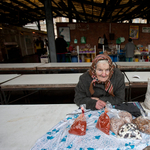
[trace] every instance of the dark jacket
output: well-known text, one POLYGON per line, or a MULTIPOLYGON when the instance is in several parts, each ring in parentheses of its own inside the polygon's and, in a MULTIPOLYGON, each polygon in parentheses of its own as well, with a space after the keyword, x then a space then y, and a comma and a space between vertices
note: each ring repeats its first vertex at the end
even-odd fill
POLYGON ((117 104, 118 104, 122 103, 125 99, 125 87, 124 76, 120 70, 116 68, 115 67, 114 72, 111 78, 111 82, 113 86, 113 92, 115 96, 114 97, 109 94, 109 93, 105 91, 105 86, 104 84, 100 84, 96 83, 94 87, 93 85, 94 92, 95 91, 93 95, 91 95, 89 90, 90 84, 92 80, 91 76, 90 76, 88 71, 84 73, 84 74, 80 76, 79 81, 75 89, 75 95, 74 102, 79 106, 82 104, 86 104, 86 108, 89 109, 95 110, 96 109, 95 106, 97 101, 90 98, 93 97, 97 97, 101 100, 106 102, 109 101, 112 105, 117 104))
POLYGON ((133 58, 134 56, 135 45, 131 42, 128 42, 125 46, 123 50, 126 52, 126 57, 129 58, 133 58))
POLYGON ((68 46, 66 41, 62 38, 58 37, 55 41, 56 47, 56 53, 66 53, 67 51, 66 47, 68 46))

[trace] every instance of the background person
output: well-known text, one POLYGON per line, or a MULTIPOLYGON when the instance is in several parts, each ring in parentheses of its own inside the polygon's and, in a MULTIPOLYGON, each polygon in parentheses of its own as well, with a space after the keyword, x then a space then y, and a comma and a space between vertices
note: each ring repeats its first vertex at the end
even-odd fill
POLYGON ((41 56, 44 52, 44 43, 42 39, 41 38, 40 36, 37 40, 36 38, 35 45, 35 47, 37 51, 38 59, 40 63, 40 58, 41 56))
POLYGON ((93 110, 97 109, 101 109, 105 106, 107 101, 111 103, 113 105, 117 104, 121 104, 125 99, 125 88, 124 77, 121 71, 114 66, 111 59, 108 55, 102 54, 100 54, 95 57, 89 70, 80 76, 79 81, 75 89, 75 95, 74 102, 79 106, 82 104, 86 104, 86 108, 89 109, 93 110))
POLYGON ((123 50, 125 51, 126 55, 126 62, 133 62, 134 53, 135 49, 135 45, 133 43, 131 37, 130 39, 129 37, 128 42, 125 46, 123 50))
POLYGON ((56 38, 55 42, 56 46, 57 60, 57 62, 66 62, 66 55, 65 55, 67 52, 67 48, 68 44, 67 43, 64 39, 64 37, 65 36, 61 35, 57 38, 56 38))

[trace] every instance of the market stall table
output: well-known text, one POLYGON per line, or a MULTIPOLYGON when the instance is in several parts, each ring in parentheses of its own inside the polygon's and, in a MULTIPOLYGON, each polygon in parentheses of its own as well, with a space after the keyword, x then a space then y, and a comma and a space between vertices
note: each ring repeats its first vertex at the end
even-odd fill
MULTIPOLYGON (((34 74, 22 75, 19 77, 13 80, 7 82, 1 85, 1 89, 4 95, 8 93, 5 92, 10 91, 14 91, 25 90, 23 91, 30 90, 47 90, 58 89, 71 88, 75 88, 79 80, 80 75, 82 75, 82 73, 72 73, 68 74, 64 73, 66 74, 34 74)), ((129 83, 127 79, 125 77, 125 81, 126 87, 129 87, 129 83)), ((5 99, 5 101, 7 104, 9 100, 7 99, 5 99)))
POLYGON ((3 102, 3 98, 4 100, 3 95, 1 91, 1 84, 2 84, 10 80, 20 76, 19 74, 1 74, 0 77, 0 93, 1 105, 3 102))
POLYGON ((36 67, 41 65, 45 63, 1 63, 0 66, 0 73, 36 73, 36 67))
POLYGON ((17 77, 21 75, 19 74, 0 74, 0 84, 1 84, 12 79, 16 78, 17 77))
POLYGON ((124 72, 124 73, 127 77, 128 78, 130 91, 129 96, 129 102, 131 99, 131 89, 134 88, 142 88, 147 87, 148 79, 149 77, 150 79, 150 72, 124 72))
MULTIPOLYGON (((70 88, 74 88, 78 82, 79 78, 79 75, 80 77, 81 73, 74 73, 69 74, 70 73, 66 74, 31 74, 21 75, 20 77, 13 80, 9 81, 8 82, 1 85, 1 89, 4 95, 8 94, 7 93, 7 91, 16 91, 23 90, 21 91, 34 90, 46 90, 59 89, 70 88)), ((10 97, 9 96, 5 96, 5 99, 4 98, 5 103, 8 103, 9 99, 6 99, 6 97, 10 97)))
MULTIPOLYGON (((86 118, 86 134, 82 136, 74 135, 75 134, 70 134, 69 131, 76 118, 82 113, 82 109, 78 109, 69 114, 62 120, 56 125, 45 133, 42 137, 39 138, 31 149, 31 150, 44 149, 50 150, 54 149, 59 150, 59 149, 63 149, 67 150, 68 149, 73 150, 77 149, 84 150, 102 150, 100 149, 106 150, 110 150, 108 149, 115 150, 125 150, 130 149, 137 150, 141 150, 150 145, 150 134, 140 133, 142 138, 143 139, 130 139, 120 138, 111 131, 109 129, 109 135, 106 134, 97 128, 96 126, 99 116, 104 113, 104 109, 99 110, 95 110, 93 111, 88 109, 86 110, 84 115, 86 118)), ((109 117, 111 118, 115 114, 112 112, 108 112, 109 117)), ((150 113, 148 113, 148 116, 150 116, 150 113)))
POLYGON ((130 83, 129 83, 131 87, 147 87, 148 79, 149 77, 150 79, 150 72, 139 72, 135 71, 137 72, 124 72, 128 78, 130 83))
POLYGON ((47 105, 49 104, 45 105, 0 105, 0 133, 1 137, 0 144, 0 149, 3 150, 29 150, 33 146, 37 139, 44 135, 45 133, 64 118, 65 118, 66 114, 67 114, 79 108, 74 104, 55 104, 47 105))
POLYGON ((150 62, 115 62, 116 66, 116 67, 122 71, 150 71, 150 62))
POLYGON ((30 74, 22 75, 19 77, 13 80, 7 82, 1 85, 1 89, 5 91, 6 90, 8 89, 15 90, 33 89, 40 89, 44 88, 48 89, 59 88, 66 88, 75 87, 79 79, 79 75, 80 77, 81 73, 73 73, 69 74, 69 73, 67 74, 30 74))
POLYGON ((46 63, 44 64, 43 64, 37 67, 37 71, 40 72, 45 72, 43 73, 47 72, 60 71, 64 71, 66 70, 72 72, 76 71, 81 72, 85 71, 84 72, 89 69, 92 63, 46 63))

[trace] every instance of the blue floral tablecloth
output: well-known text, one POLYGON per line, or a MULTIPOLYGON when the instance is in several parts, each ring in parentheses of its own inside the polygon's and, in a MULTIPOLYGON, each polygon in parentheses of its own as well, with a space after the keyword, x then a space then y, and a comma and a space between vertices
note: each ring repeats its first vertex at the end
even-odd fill
MULTIPOLYGON (((133 150, 141 150, 150 145, 150 135, 142 133, 141 132, 142 138, 142 140, 135 140, 118 138, 114 133, 110 131, 110 135, 107 135, 95 127, 98 119, 100 115, 105 111, 101 110, 89 111, 87 110, 86 114, 85 112, 87 124, 86 135, 82 136, 72 135, 74 134, 69 134, 68 131, 76 118, 80 115, 75 113, 81 112, 81 110, 79 109, 74 111, 71 115, 67 115, 65 119, 62 120, 39 139, 37 141, 33 147, 32 146, 31 150, 133 150)), ((109 117, 112 115, 108 113, 109 117)))

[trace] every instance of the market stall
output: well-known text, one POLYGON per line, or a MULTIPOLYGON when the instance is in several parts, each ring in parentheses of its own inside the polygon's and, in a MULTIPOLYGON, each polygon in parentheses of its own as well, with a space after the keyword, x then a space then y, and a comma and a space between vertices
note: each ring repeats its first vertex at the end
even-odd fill
POLYGON ((148 84, 148 78, 150 78, 150 72, 139 72, 135 71, 133 72, 124 72, 124 73, 127 78, 129 82, 129 86, 128 88, 129 92, 128 90, 129 94, 128 101, 132 101, 136 99, 138 97, 140 97, 145 96, 145 92, 144 95, 142 95, 135 97, 132 99, 130 98, 132 97, 131 92, 132 88, 140 88, 138 89, 142 88, 146 88, 148 84))
POLYGON ((36 67, 41 65, 45 63, 3 63, 1 64, 0 65, 0 73, 36 73, 36 67))
POLYGON ((19 74, 4 74, 0 75, 0 100, 2 101, 0 101, 2 105, 4 103, 3 100, 4 99, 3 96, 1 89, 1 84, 2 84, 10 80, 20 76, 19 74))
MULTIPOLYGON (((50 105, 0 105, 0 115, 1 123, 0 121, 1 147, 3 149, 15 149, 13 150, 20 149, 41 149, 47 147, 47 149, 60 149, 62 146, 62 149, 77 149, 81 148, 84 149, 88 148, 91 149, 95 147, 98 149, 104 149, 108 150, 109 148, 114 149, 120 148, 121 149, 131 149, 136 150, 143 149, 148 146, 150 146, 150 135, 142 133, 142 140, 121 139, 117 138, 110 130, 110 135, 107 135, 95 127, 98 117, 102 114, 103 110, 91 111, 85 111, 86 120, 87 122, 87 126, 86 135, 82 136, 72 135, 74 134, 68 134, 68 130, 74 121, 80 114, 76 114, 82 111, 74 104, 52 104, 50 105)), ((146 109, 143 107, 146 112, 150 115, 150 110, 146 109)))
MULTIPOLYGON (((13 80, 7 82, 3 84, 1 84, 1 90, 4 96, 4 99, 5 103, 9 103, 9 98, 11 93, 9 91, 13 92, 14 91, 32 91, 45 90, 49 90, 58 89, 58 90, 62 89, 66 89, 75 88, 79 80, 79 78, 82 73, 67 73, 63 74, 35 74, 21 75, 20 77, 16 78, 13 80)), ((129 82, 125 76, 125 85, 127 88, 128 90, 129 86, 129 82)), ((127 92, 127 96, 128 98, 128 94, 127 92)))
POLYGON ((55 104, 51 105, 47 104, 45 105, 0 105, 0 127, 1 125, 0 132, 1 138, 0 145, 0 149, 10 150, 18 150, 16 149, 29 150, 33 146, 37 139, 47 132, 48 130, 54 126, 63 119, 66 115, 67 114, 73 111, 78 108, 75 104, 55 104))
POLYGON ((91 62, 87 63, 83 62, 84 63, 79 63, 75 62, 77 63, 73 62, 75 63, 46 63, 39 66, 37 66, 37 70, 38 72, 42 72, 46 73, 44 72, 50 72, 48 73, 55 71, 59 71, 57 72, 62 71, 67 71, 72 72, 76 71, 81 72, 85 71, 84 72, 89 69, 92 63, 91 62))
POLYGON ((29 93, 18 98, 20 99, 23 97, 30 95, 35 92, 41 90, 50 90, 57 89, 57 90, 70 88, 74 88, 78 82, 80 74, 80 73, 71 74, 67 73, 69 74, 35 74, 21 75, 20 77, 16 78, 13 80, 7 82, 3 84, 1 84, 1 91, 4 96, 4 100, 2 100, 6 103, 4 104, 8 104, 10 99, 10 95, 11 95, 13 91, 30 91, 33 93, 29 93))
POLYGON ((115 61, 116 67, 122 71, 132 71, 130 70, 135 71, 150 71, 150 62, 116 62, 115 61))
MULTIPOLYGON (((136 128, 129 127, 130 125, 134 127, 134 123, 129 123, 130 121, 127 123, 123 123, 120 127, 119 132, 118 134, 113 132, 112 131, 112 118, 114 118, 113 113, 118 111, 122 113, 125 111, 121 111, 114 109, 111 110, 109 109, 107 114, 110 119, 110 125, 111 129, 110 131, 107 127, 108 122, 107 122, 104 117, 103 120, 106 124, 102 127, 105 129, 100 129, 97 125, 99 122, 100 117, 104 115, 105 114, 104 109, 98 110, 93 111, 88 109, 84 109, 84 114, 82 110, 83 109, 78 109, 69 114, 62 120, 52 128, 49 130, 39 139, 37 141, 31 149, 33 150, 40 149, 96 149, 96 150, 100 149, 107 150, 109 149, 114 150, 119 149, 123 150, 128 149, 134 149, 136 150, 143 149, 149 145, 150 145, 150 135, 146 133, 141 132, 140 133, 136 126, 136 128), (127 124, 128 125, 127 129, 124 131, 123 127, 127 124), (86 120, 83 121, 81 116, 85 116, 86 120), (120 131, 121 132, 125 133, 123 137, 119 136, 121 135, 120 131), (82 122, 86 122, 86 126, 83 125, 82 122), (106 130, 109 130, 108 134, 106 134, 106 130), (78 120, 78 117, 80 117, 80 120, 78 120), (84 134, 80 134, 83 133, 84 131, 84 134)), ((124 113, 132 115, 131 114, 127 112, 124 113)), ((117 122, 114 126, 116 125, 116 129, 117 127, 117 122)), ((126 118, 128 116, 123 116, 126 118)), ((136 117, 131 118, 131 120, 136 117)), ((150 116, 150 114, 147 115, 150 116)))

